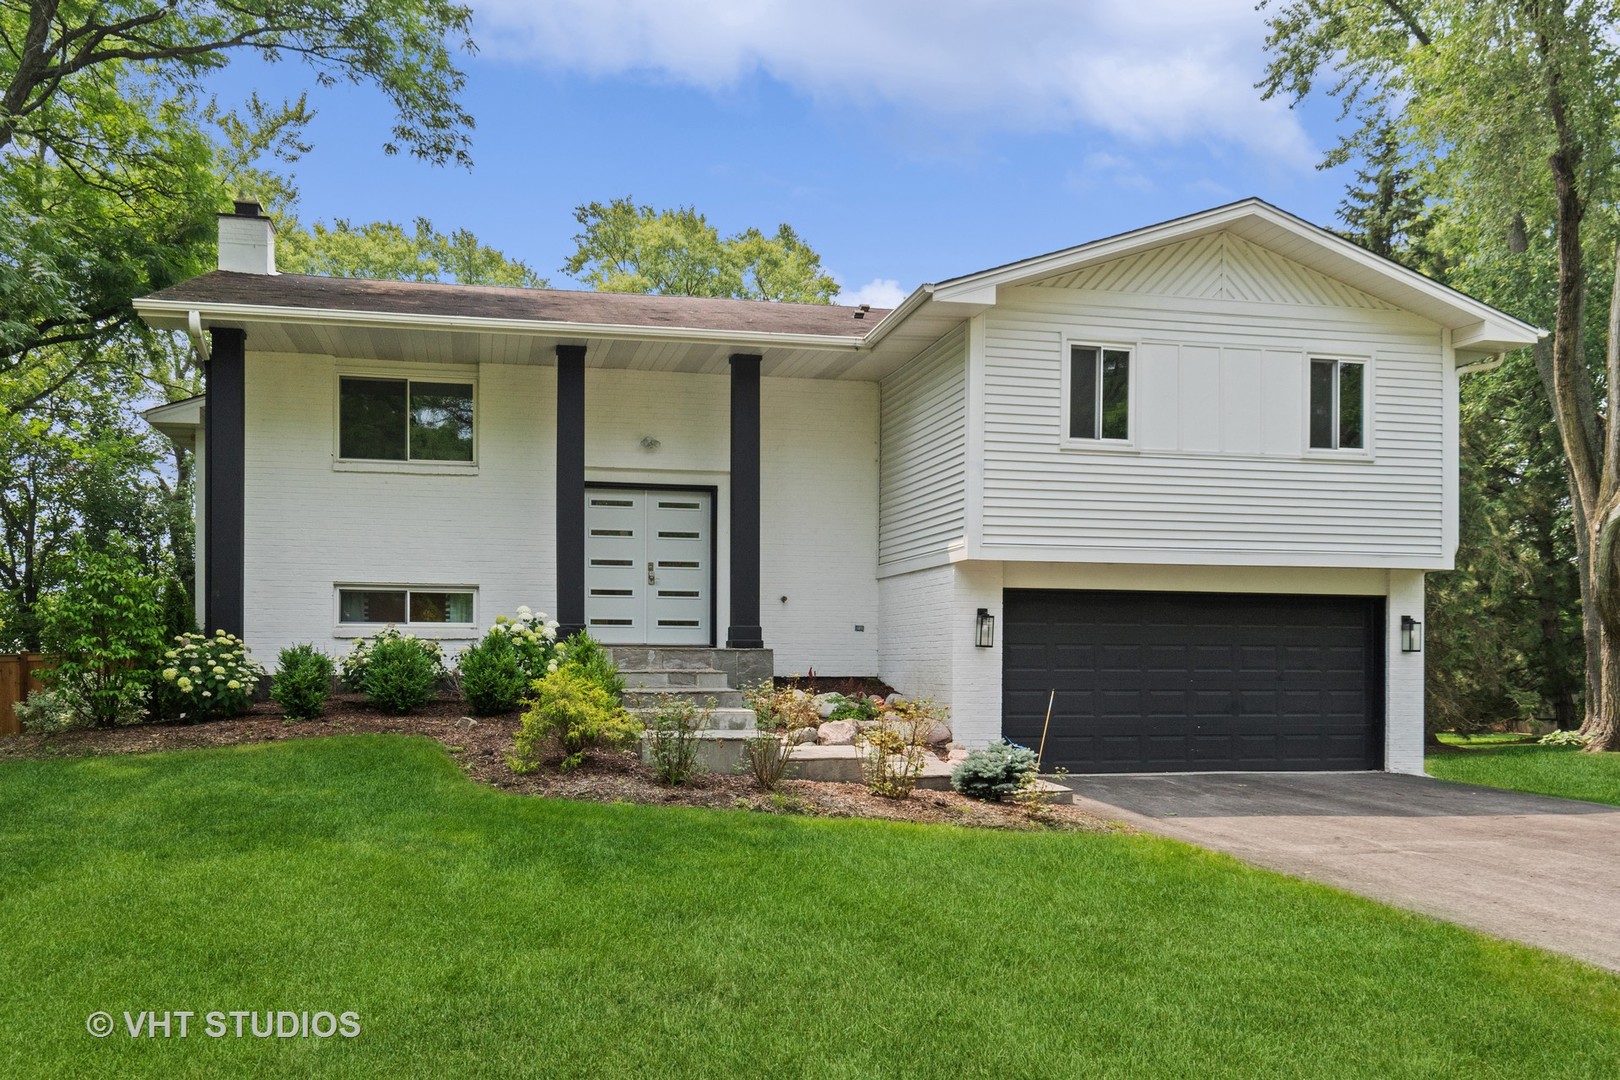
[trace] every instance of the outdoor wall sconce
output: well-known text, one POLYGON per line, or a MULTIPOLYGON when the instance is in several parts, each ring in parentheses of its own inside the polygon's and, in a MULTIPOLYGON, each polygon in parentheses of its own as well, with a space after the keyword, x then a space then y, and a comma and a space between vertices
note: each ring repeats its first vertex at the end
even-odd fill
POLYGON ((1421 652, 1423 643, 1422 624, 1410 616, 1402 616, 1401 623, 1401 651, 1408 653, 1421 652))
POLYGON ((992 648, 994 644, 995 619, 986 608, 978 608, 976 618, 976 646, 982 648, 992 648))

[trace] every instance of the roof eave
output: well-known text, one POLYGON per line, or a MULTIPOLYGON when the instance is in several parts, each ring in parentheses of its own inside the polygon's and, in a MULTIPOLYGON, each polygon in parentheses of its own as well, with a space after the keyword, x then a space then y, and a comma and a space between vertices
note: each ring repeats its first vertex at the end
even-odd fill
POLYGON ((739 347, 858 350, 866 346, 868 335, 831 335, 639 325, 441 315, 145 298, 134 300, 135 309, 149 324, 162 329, 185 329, 190 312, 199 312, 203 320, 219 323, 338 324, 348 327, 526 335, 578 339, 674 340, 739 347))

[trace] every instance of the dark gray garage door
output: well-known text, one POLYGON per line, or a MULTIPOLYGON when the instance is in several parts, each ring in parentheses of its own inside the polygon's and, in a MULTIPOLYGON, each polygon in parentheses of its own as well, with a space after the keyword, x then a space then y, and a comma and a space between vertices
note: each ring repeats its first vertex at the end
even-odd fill
POLYGON ((1237 770, 1356 770, 1382 767, 1382 598, 1121 592, 1008 590, 1005 594, 1003 729, 1007 739, 1037 747, 1051 690, 1057 691, 1043 765, 1078 773, 1237 770))

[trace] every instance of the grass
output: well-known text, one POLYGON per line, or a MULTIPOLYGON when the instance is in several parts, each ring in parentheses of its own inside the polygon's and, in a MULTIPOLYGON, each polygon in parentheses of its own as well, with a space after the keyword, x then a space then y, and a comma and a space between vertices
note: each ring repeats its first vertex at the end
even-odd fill
POLYGON ((1620 753, 1591 754, 1572 747, 1539 746, 1533 743, 1513 745, 1474 742, 1462 745, 1462 752, 1433 754, 1426 759, 1429 774, 1441 779, 1566 798, 1620 805, 1620 753))
POLYGON ((1171 841, 1122 834, 1022 833, 545 800, 504 794, 469 783, 437 744, 405 737, 366 735, 151 755, 12 762, 0 767, 0 889, 6 920, 0 939, 0 1076, 463 1075, 798 1077, 1620 1076, 1620 977, 1271 873, 1171 841), (146 1010, 356 1010, 363 1029, 356 1039, 198 1037, 93 1040, 83 1029, 87 1013, 146 1010), (1473 1023, 1480 1002, 1513 1024, 1473 1023))

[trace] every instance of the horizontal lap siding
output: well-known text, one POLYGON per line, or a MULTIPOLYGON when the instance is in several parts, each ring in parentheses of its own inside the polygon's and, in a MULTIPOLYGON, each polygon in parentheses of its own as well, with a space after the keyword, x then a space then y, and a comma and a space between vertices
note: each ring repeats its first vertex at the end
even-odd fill
POLYGON ((1144 296, 1037 287, 1007 291, 986 319, 984 542, 988 547, 1069 549, 1152 549, 1217 560, 1225 553, 1274 553, 1284 562, 1290 556, 1428 560, 1443 559, 1444 472, 1444 382, 1439 329, 1409 315, 1375 308, 1225 302, 1220 299, 1144 296), (1068 339, 1136 344, 1132 450, 1061 450, 1063 343, 1068 339), (1305 446, 1305 372, 1310 355, 1372 358, 1372 461, 1308 458, 1305 446))
POLYGON ((887 563, 943 551, 949 543, 963 535, 965 516, 966 422, 965 376, 966 370, 966 330, 960 327, 927 349, 915 361, 883 382, 880 466, 879 560, 887 563))

